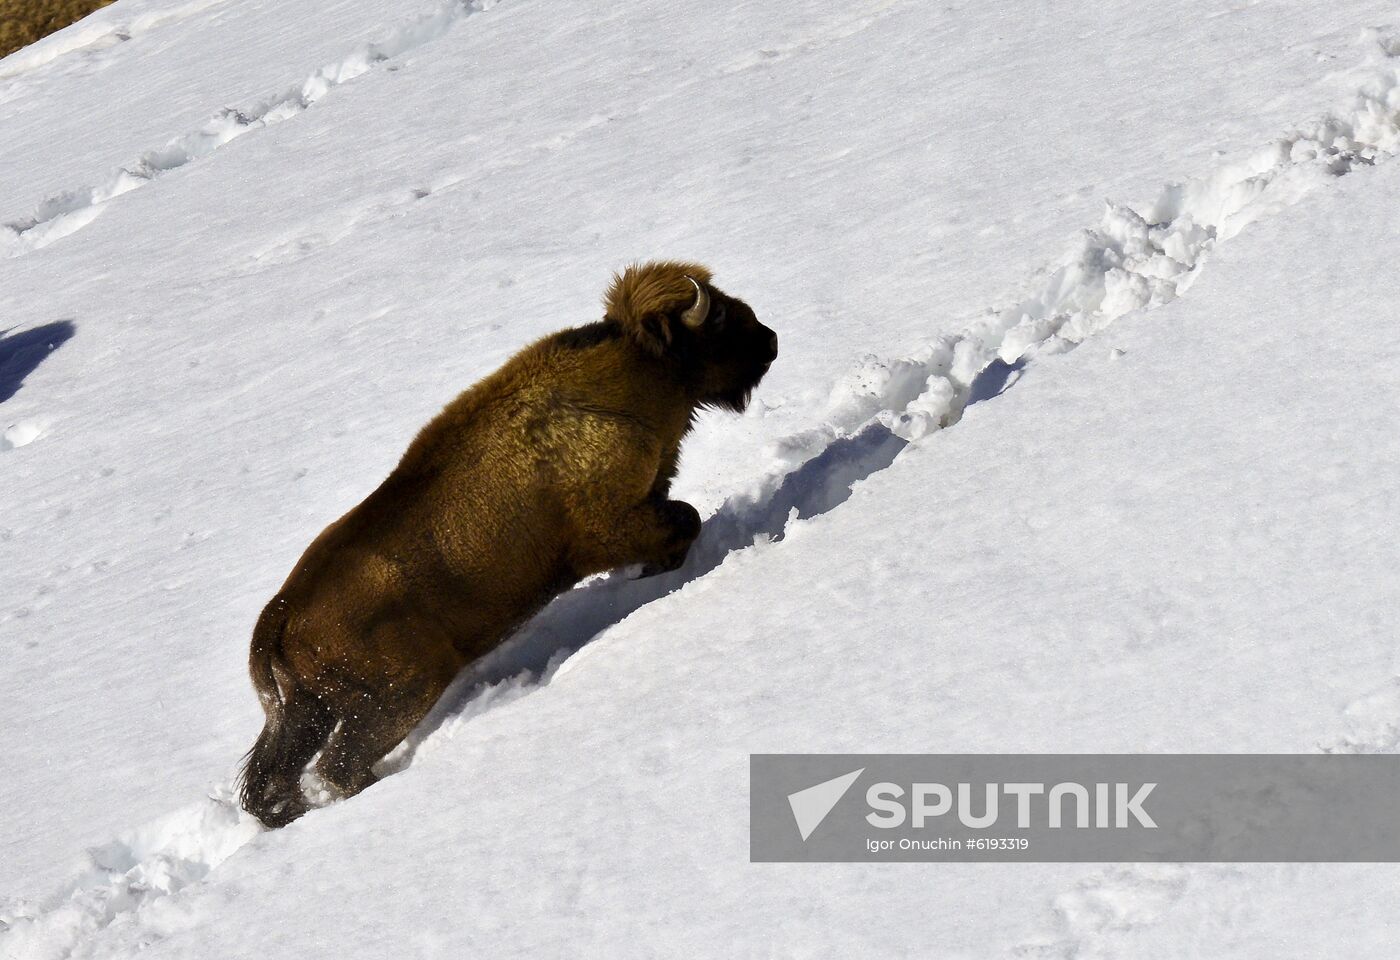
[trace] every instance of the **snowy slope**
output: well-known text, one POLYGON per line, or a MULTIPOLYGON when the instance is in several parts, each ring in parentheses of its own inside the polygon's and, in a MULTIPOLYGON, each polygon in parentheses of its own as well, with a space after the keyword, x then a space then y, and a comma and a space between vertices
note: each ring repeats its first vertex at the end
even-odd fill
POLYGON ((1396 936, 1382 919, 1398 875, 1381 867, 1192 868, 749 866, 745 849, 748 752, 812 750, 1395 750, 1400 698, 1390 637, 1396 470, 1392 265, 1397 257, 1396 49, 1383 4, 1156 5, 1150 10, 787 4, 684 11, 652 2, 572 10, 525 0, 492 6, 119 3, 1 63, 0 308, 11 333, 66 322, 72 336, 16 379, 4 413, 0 723, 10 774, 0 783, 0 951, 17 956, 121 955, 147 943, 170 955, 769 954, 1110 955, 1323 955, 1344 940, 1358 956, 1396 936), (311 536, 375 485, 423 419, 532 336, 591 318, 608 269, 648 255, 697 256, 781 333, 784 353, 746 418, 709 418, 690 444, 678 489, 713 517, 688 569, 662 583, 589 585, 563 598, 480 676, 495 681, 569 657, 544 685, 516 679, 477 697, 470 677, 420 733, 400 772, 357 799, 265 836, 216 799, 261 721, 243 670, 251 619, 311 536), (968 407, 1001 385, 978 370, 1031 352, 1004 395, 968 407))

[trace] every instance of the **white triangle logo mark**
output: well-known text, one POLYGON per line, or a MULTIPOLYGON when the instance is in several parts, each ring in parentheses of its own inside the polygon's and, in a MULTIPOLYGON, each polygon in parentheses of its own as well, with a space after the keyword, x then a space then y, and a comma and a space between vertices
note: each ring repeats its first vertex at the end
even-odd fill
POLYGON ((803 841, 805 842, 863 772, 865 768, 860 769, 788 795, 788 800, 803 841))

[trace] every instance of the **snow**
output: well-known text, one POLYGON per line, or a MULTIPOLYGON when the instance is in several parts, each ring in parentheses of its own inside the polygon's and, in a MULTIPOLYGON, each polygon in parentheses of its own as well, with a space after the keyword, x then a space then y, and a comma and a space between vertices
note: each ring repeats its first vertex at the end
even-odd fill
POLYGON ((680 8, 648 0, 564 13, 554 4, 119 2, 0 63, 0 341, 49 324, 68 332, 48 351, 0 366, 3 492, 0 723, 8 769, 0 784, 0 953, 7 957, 511 955, 1368 956, 1393 945, 1397 870, 1388 865, 752 865, 747 862, 747 761, 750 752, 1394 752, 1400 744, 1393 531, 1400 492, 1393 265, 1400 250, 1400 49, 1384 3, 932 6, 902 2, 680 8), (709 518, 691 561, 667 578, 594 580, 559 599, 493 660, 464 677, 368 792, 266 834, 229 804, 228 780, 262 720, 244 668, 251 621, 314 534, 372 489, 435 409, 534 336, 593 318, 609 270, 648 255, 697 257, 780 333, 783 352, 745 417, 707 417, 689 442, 677 489, 709 518))

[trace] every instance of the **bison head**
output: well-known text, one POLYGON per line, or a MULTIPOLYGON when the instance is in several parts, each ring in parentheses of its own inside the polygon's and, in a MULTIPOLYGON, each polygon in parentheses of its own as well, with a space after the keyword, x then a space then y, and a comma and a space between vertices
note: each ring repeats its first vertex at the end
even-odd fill
POLYGON ((742 412, 752 392, 777 356, 776 332, 759 322, 749 305, 713 286, 709 270, 697 264, 667 261, 634 265, 616 275, 605 297, 606 318, 620 325, 644 350, 675 363, 681 376, 692 385, 698 404, 716 406, 742 412))

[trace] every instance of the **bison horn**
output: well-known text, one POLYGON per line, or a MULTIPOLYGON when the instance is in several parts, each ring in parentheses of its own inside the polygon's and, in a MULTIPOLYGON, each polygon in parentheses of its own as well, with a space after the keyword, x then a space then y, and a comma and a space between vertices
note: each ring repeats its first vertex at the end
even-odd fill
POLYGON ((681 319, 685 326, 691 329, 699 329, 704 323, 709 311, 709 297, 705 289, 692 278, 686 277, 695 286, 697 293, 694 304, 685 311, 681 319))

